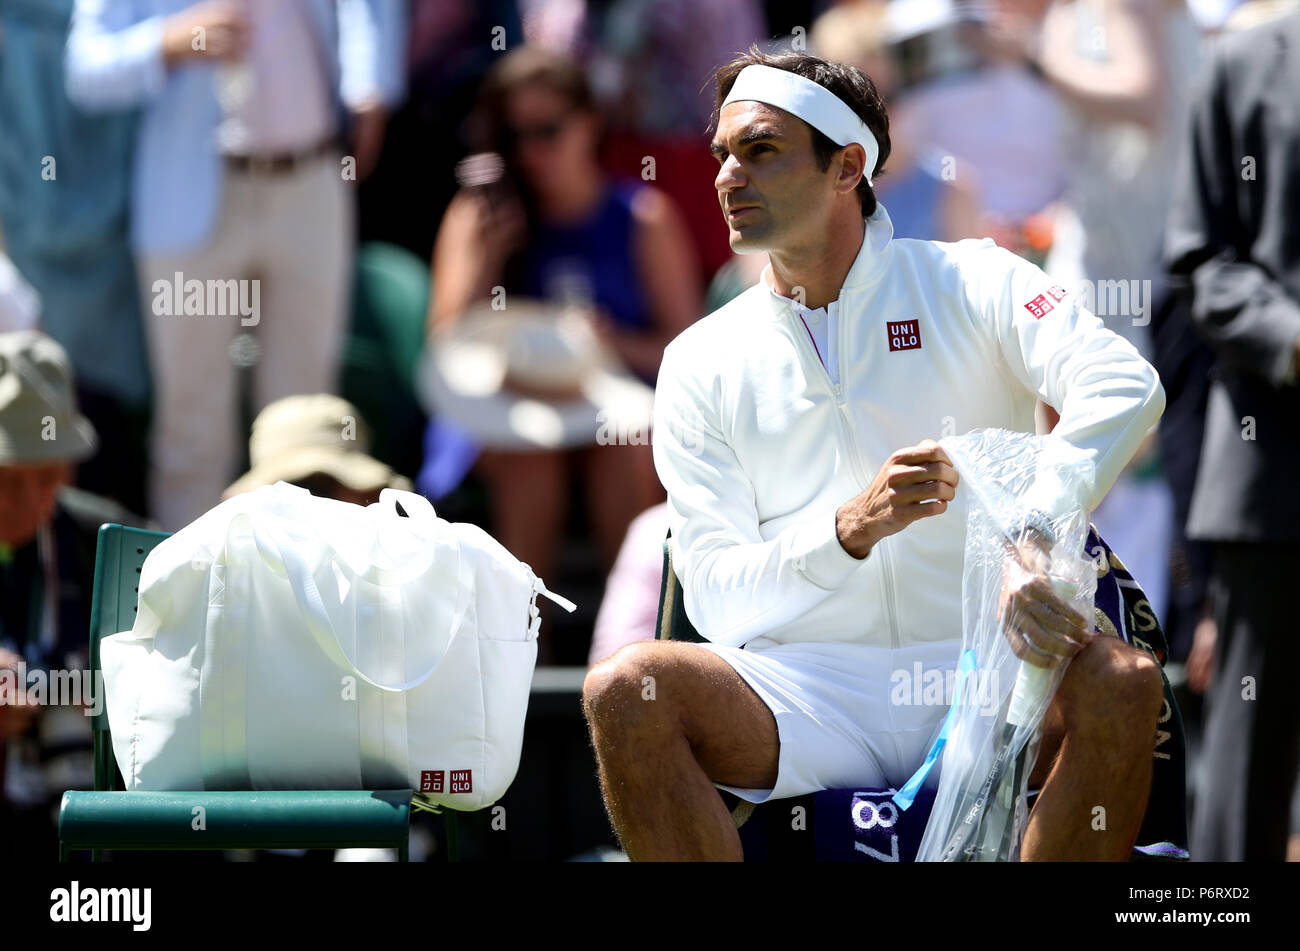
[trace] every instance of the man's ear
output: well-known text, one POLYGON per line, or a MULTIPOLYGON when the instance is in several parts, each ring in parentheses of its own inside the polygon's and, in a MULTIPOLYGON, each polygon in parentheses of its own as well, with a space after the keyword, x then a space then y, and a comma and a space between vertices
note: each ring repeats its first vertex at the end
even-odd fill
POLYGON ((868 171, 864 169, 866 158, 865 150, 860 144, 851 143, 840 150, 838 169, 835 185, 836 190, 842 193, 850 193, 854 191, 858 184, 868 171))

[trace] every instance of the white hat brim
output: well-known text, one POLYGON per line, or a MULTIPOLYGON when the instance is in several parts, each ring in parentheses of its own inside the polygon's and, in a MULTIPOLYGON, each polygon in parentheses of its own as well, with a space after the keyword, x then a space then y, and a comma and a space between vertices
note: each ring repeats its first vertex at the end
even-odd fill
POLYGON ((465 430, 484 448, 516 450, 570 449, 599 444, 648 441, 653 405, 653 390, 642 381, 626 373, 606 367, 593 368, 580 383, 581 397, 547 400, 511 391, 503 381, 493 380, 489 392, 472 394, 450 385, 440 361, 430 349, 425 351, 417 377, 417 391, 426 412, 442 417, 465 430))

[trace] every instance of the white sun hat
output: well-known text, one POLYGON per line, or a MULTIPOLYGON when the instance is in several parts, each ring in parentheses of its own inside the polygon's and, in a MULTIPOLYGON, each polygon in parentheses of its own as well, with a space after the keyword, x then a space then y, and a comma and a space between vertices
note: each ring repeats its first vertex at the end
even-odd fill
POLYGON ((462 314, 451 330, 435 334, 425 352, 417 378, 418 393, 425 410, 460 426, 485 448, 518 450, 579 448, 604 442, 642 442, 648 439, 654 390, 633 375, 601 341, 582 312, 542 301, 514 299, 501 311, 484 304, 462 314))

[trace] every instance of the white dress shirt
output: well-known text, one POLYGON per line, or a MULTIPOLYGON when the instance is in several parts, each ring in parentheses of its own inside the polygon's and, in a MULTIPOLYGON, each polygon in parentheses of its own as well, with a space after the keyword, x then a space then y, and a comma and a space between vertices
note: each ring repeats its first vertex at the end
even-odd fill
MULTIPOLYGON (((814 309, 810 309, 797 300, 785 297, 773 289, 772 293, 775 298, 789 306, 800 321, 813 343, 819 358, 826 368, 832 382, 839 384, 838 322, 839 316, 839 301, 832 301, 828 305, 814 309)), ((771 266, 767 265, 760 278, 771 287, 771 266)))
POLYGON ((243 63, 221 65, 217 73, 218 96, 227 114, 219 134, 224 152, 245 155, 274 155, 304 150, 320 144, 334 131, 333 100, 317 39, 300 0, 259 0, 245 4, 250 21, 250 44, 243 63))

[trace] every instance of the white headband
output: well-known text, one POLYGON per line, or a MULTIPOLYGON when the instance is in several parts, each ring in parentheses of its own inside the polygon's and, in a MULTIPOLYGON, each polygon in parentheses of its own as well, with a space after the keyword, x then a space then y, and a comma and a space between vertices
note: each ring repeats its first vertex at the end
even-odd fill
POLYGON ((790 71, 753 63, 741 70, 722 106, 741 100, 760 102, 780 108, 800 118, 842 147, 853 142, 860 144, 866 152, 865 175, 869 185, 879 153, 879 146, 871 130, 846 103, 820 84, 790 71))

